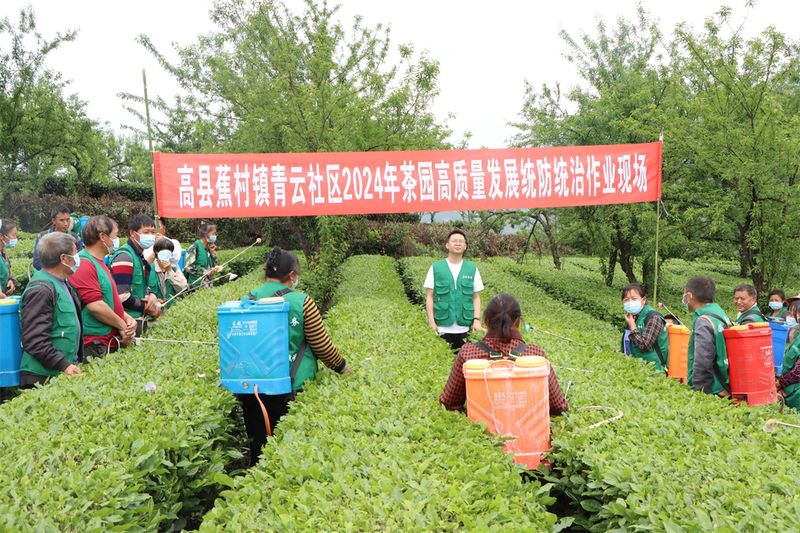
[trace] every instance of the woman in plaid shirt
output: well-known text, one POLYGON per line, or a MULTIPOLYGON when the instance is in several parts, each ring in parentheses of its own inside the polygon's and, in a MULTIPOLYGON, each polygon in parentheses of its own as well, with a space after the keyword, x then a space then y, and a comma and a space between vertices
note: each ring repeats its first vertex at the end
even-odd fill
MULTIPOLYGON (((521 320, 521 312, 519 304, 513 296, 506 294, 501 294, 494 297, 488 304, 484 312, 483 319, 488 331, 482 342, 494 353, 507 357, 513 352, 513 356, 530 355, 546 357, 545 352, 536 345, 526 345, 519 331, 521 320)), ((462 368, 466 361, 472 359, 490 359, 492 355, 480 347, 478 343, 468 343, 463 346, 459 352, 439 401, 448 410, 459 410, 463 408, 466 400, 466 386, 462 368)), ((562 392, 554 371, 551 366, 548 380, 550 413, 556 415, 568 410, 569 405, 562 392)))

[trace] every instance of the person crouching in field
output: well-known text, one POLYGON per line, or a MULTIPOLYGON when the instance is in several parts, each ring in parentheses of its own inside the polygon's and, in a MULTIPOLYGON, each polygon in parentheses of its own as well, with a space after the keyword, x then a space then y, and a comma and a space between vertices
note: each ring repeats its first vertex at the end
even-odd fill
MULTIPOLYGON (((526 356, 539 356, 546 357, 545 352, 538 346, 525 343, 519 331, 521 320, 521 312, 519 304, 513 296, 506 294, 501 294, 494 297, 488 304, 482 318, 489 331, 481 342, 465 344, 459 352, 446 385, 439 399, 440 403, 448 410, 459 410, 463 408, 466 400, 466 386, 462 367, 466 361, 472 359, 489 359, 493 356, 511 357, 526 356)), ((568 410, 569 405, 561 390, 555 371, 551 367, 548 380, 550 415, 557 415, 568 410)))

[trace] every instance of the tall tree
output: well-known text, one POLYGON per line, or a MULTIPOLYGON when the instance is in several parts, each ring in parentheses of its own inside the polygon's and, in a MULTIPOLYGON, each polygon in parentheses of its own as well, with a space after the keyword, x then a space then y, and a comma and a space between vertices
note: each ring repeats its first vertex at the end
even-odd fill
MULTIPOLYGON (((166 120, 158 124, 159 133, 169 131, 183 143, 174 145, 162 134, 157 135, 160 149, 180 151, 267 152, 375 151, 447 148, 448 129, 430 112, 431 104, 438 92, 439 64, 405 45, 398 47, 395 65, 388 30, 381 25, 369 29, 358 16, 347 30, 337 18, 338 8, 311 0, 306 0, 303 14, 292 13, 281 1, 225 0, 217 3, 210 15, 219 28, 188 46, 177 46, 178 61, 172 62, 144 35, 138 39, 179 82, 185 92, 173 107, 156 102, 166 113, 166 120)), ((336 239, 344 235, 338 222, 302 218, 293 226, 314 264, 326 264, 337 261, 346 244, 336 239)), ((131 94, 122 96, 135 103, 141 99, 131 94)), ((317 290, 325 295, 331 286, 317 290)))
POLYGON ((56 176, 74 185, 76 179, 87 179, 95 163, 77 153, 85 146, 93 147, 97 126, 86 117, 83 103, 77 97, 63 95, 66 84, 59 73, 48 68, 46 62, 49 55, 63 44, 72 41, 76 35, 74 31, 58 33, 50 39, 45 37, 38 31, 34 11, 29 7, 22 10, 14 23, 8 17, 0 20, 0 101, 0 194, 4 203, 11 192, 37 193, 46 179, 56 176))
POLYGON ((671 194, 686 206, 683 214, 687 233, 690 237, 728 241, 733 246, 740 261, 740 276, 751 278, 755 286, 763 291, 776 282, 783 282, 795 270, 800 254, 795 221, 799 208, 794 200, 799 192, 797 181, 800 164, 800 132, 798 119, 800 108, 798 46, 770 26, 757 37, 745 40, 741 27, 730 28, 731 11, 723 7, 716 16, 707 20, 702 32, 695 33, 682 24, 676 31, 677 63, 682 74, 685 111, 675 114, 671 128, 679 157, 687 164, 677 165, 671 194))
MULTIPOLYGON (((612 29, 600 20, 593 35, 581 33, 577 38, 562 30, 561 36, 567 46, 566 59, 575 65, 582 84, 563 94, 560 85, 544 86, 538 91, 528 83, 520 121, 514 125, 520 130, 513 140, 516 146, 612 144, 649 142, 655 140, 662 125, 662 110, 668 100, 674 78, 664 62, 658 26, 640 6, 634 21, 621 18, 612 29)), ((560 232, 574 240, 568 244, 582 244, 584 250, 606 257, 607 283, 611 284, 615 268, 618 263, 630 281, 640 281, 652 287, 654 259, 655 207, 651 205, 626 205, 622 206, 600 206, 565 209, 550 214, 565 231, 560 232), (641 279, 637 273, 637 260, 641 267, 641 279)), ((554 254, 554 264, 559 262, 554 254)))

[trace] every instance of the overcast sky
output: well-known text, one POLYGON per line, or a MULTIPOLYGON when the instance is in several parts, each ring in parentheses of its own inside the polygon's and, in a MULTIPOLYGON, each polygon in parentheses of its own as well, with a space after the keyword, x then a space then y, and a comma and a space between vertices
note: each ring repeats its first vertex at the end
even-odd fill
MULTIPOLYGON (((515 120, 522 105, 525 79, 537 86, 558 81, 567 88, 578 82, 571 66, 562 56, 566 48, 557 33, 562 29, 574 34, 592 30, 598 17, 611 21, 620 16, 635 16, 635 0, 597 1, 558 0, 549 2, 531 1, 342 0, 341 17, 348 23, 358 13, 370 24, 390 23, 394 44, 410 43, 441 63, 440 95, 435 104, 435 111, 440 118, 456 115, 449 122, 457 142, 466 130, 472 132, 470 147, 503 148, 515 131, 507 123, 515 120)), ((48 66, 62 72, 71 82, 69 90, 87 102, 88 114, 118 130, 121 124, 133 122, 116 95, 120 92, 141 92, 141 68, 147 69, 149 91, 171 100, 178 86, 134 39, 140 33, 148 34, 161 51, 170 51, 170 43, 189 44, 199 34, 214 30, 208 15, 213 0, 93 0, 1 0, 0 17, 16 18, 21 6, 33 5, 41 32, 47 35, 66 29, 78 29, 77 39, 53 53, 48 66)), ((725 2, 735 9, 737 23, 747 14, 746 29, 750 35, 770 24, 797 40, 800 2, 760 0, 754 9, 744 10, 744 0, 725 2)), ((644 1, 645 7, 660 21, 663 33, 670 34, 678 22, 685 21, 699 29, 704 19, 718 9, 721 3, 698 0, 644 1)), ((299 0, 288 0, 288 4, 300 11, 303 3, 299 0)))

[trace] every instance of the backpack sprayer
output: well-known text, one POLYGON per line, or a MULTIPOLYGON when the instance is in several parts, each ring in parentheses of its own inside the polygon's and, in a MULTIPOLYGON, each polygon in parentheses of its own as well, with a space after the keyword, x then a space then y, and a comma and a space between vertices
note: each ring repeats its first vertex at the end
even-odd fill
MULTIPOLYGON (((220 371, 220 384, 235 394, 254 394, 263 414, 268 436, 272 436, 268 413, 258 394, 277 395, 292 393, 292 367, 289 348, 289 312, 290 304, 279 296, 254 301, 248 300, 223 302, 217 309, 220 371)), ((301 359, 298 353, 296 360, 301 359)))

